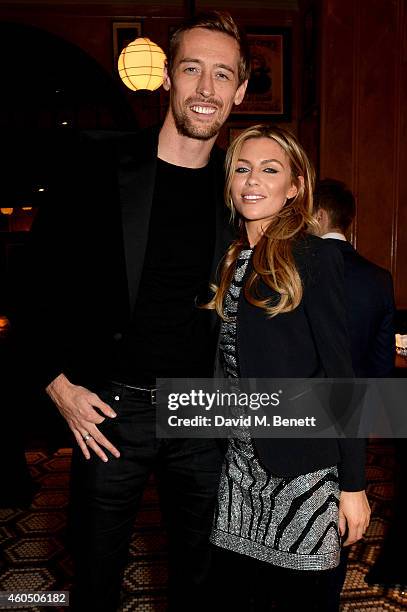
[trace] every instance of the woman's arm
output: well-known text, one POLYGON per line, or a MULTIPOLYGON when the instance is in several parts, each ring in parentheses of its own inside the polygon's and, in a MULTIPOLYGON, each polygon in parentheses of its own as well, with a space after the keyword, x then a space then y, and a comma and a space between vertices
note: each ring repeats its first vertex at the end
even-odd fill
POLYGON ((335 246, 321 239, 316 244, 314 236, 310 248, 304 279, 304 304, 306 313, 325 375, 329 378, 353 378, 354 374, 352 366, 349 335, 346 320, 346 314, 344 280, 344 266, 342 254, 335 246))
MULTIPOLYGON (((329 378, 350 378, 354 377, 351 360, 350 344, 346 322, 346 316, 344 286, 344 268, 342 254, 333 244, 315 238, 311 240, 307 276, 305 280, 304 299, 305 310, 325 375, 329 378)), ((338 438, 341 457, 341 461, 338 466, 340 486, 342 490, 349 492, 362 492, 365 487, 365 439, 338 438)))

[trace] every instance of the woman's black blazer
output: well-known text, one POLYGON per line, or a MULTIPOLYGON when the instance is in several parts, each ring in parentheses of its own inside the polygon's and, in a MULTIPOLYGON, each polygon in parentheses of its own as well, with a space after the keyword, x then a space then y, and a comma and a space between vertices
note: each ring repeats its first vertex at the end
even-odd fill
MULTIPOLYGON (((293 253, 303 284, 303 298, 299 306, 293 311, 268 318, 264 310, 249 303, 241 291, 237 320, 237 346, 241 378, 301 378, 318 377, 341 378, 353 377, 348 332, 346 326, 342 254, 334 246, 315 236, 307 235, 293 244, 293 253)), ((260 460, 272 473, 284 477, 291 477, 333 465, 338 464, 341 490, 356 491, 365 489, 365 441, 357 439, 328 439, 256 438, 255 444, 260 460)), ((261 297, 272 296, 273 292, 263 283, 259 288, 261 297)))

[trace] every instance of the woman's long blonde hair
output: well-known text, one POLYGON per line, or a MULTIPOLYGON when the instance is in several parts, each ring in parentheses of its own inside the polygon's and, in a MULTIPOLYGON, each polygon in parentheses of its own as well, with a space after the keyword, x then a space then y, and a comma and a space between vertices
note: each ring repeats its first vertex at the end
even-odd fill
POLYGON ((315 175, 313 168, 305 152, 294 135, 282 128, 259 124, 247 129, 235 138, 228 150, 225 163, 226 169, 225 200, 231 211, 232 219, 238 218, 239 236, 230 246, 221 263, 219 271, 219 285, 213 285, 214 297, 205 308, 215 309, 221 317, 225 318, 223 307, 226 294, 234 275, 237 259, 242 247, 248 242, 244 220, 238 217, 231 195, 231 186, 243 144, 250 139, 259 138, 269 138, 275 140, 281 147, 287 156, 290 164, 292 181, 297 188, 297 194, 292 198, 288 199, 282 208, 273 218, 255 247, 252 260, 253 269, 245 282, 244 294, 249 303, 264 309, 269 317, 294 310, 300 303, 303 292, 301 279, 296 267, 292 251, 292 242, 317 224, 312 216, 315 175), (259 295, 259 281, 262 281, 279 295, 279 299, 266 298, 262 299, 259 295), (303 181, 298 178, 303 176, 303 181))

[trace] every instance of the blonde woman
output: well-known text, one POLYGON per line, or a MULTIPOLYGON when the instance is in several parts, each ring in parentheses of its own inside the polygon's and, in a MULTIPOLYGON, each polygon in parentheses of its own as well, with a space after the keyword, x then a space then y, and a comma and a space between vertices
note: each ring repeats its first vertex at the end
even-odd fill
MULTIPOLYGON (((294 136, 281 128, 258 125, 243 131, 232 144, 226 158, 226 202, 239 225, 239 236, 225 254, 214 297, 208 307, 216 310, 222 320, 218 359, 218 376, 266 378, 351 377, 352 372, 345 321, 341 254, 326 242, 308 233, 315 222, 312 217, 313 169, 304 151, 294 136)), ((247 611, 249 594, 255 583, 267 584, 280 610, 318 610, 325 612, 339 610, 339 593, 335 586, 335 570, 339 562, 341 545, 347 546, 360 539, 368 524, 370 511, 364 489, 364 444, 362 440, 324 439, 252 439, 248 430, 242 430, 238 436, 230 440, 223 468, 211 541, 216 545, 217 573, 224 585, 224 599, 218 608, 247 611)))

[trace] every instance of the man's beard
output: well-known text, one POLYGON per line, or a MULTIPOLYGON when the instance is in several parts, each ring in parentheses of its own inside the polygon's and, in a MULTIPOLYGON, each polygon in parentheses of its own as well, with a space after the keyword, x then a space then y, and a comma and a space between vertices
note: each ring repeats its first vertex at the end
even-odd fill
MULTIPOLYGON (((187 137, 205 141, 217 136, 224 122, 218 119, 209 125, 199 125, 195 124, 185 111, 179 111, 172 107, 172 112, 177 130, 179 134, 187 137)), ((186 100, 186 104, 195 104, 199 106, 200 102, 186 100)), ((216 101, 216 106, 219 110, 222 106, 216 101)), ((206 101, 214 105, 214 101, 206 101)))

